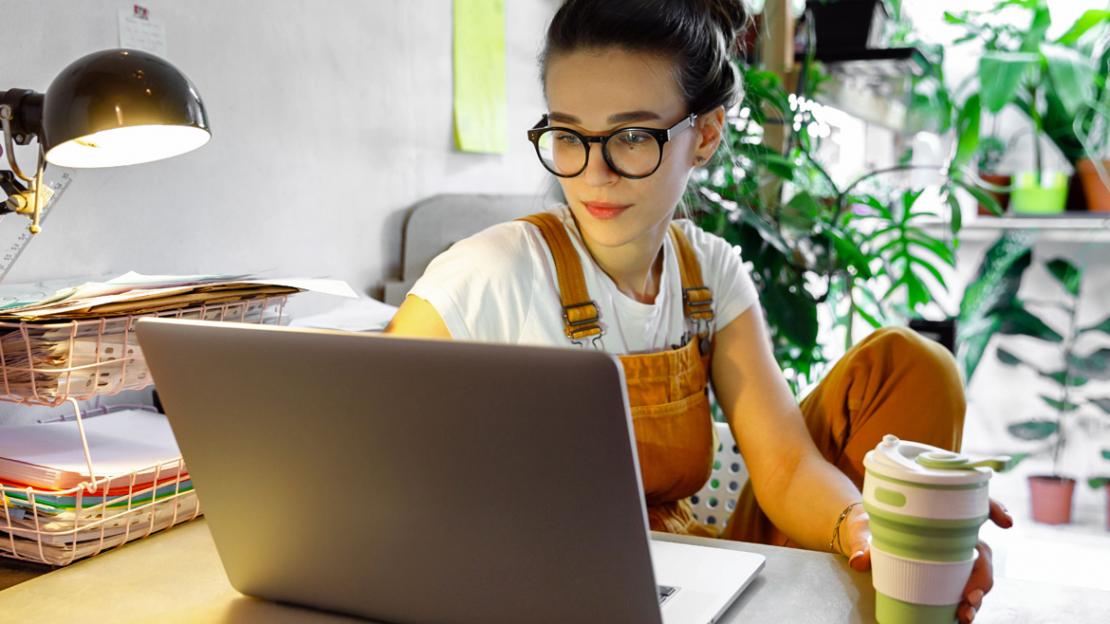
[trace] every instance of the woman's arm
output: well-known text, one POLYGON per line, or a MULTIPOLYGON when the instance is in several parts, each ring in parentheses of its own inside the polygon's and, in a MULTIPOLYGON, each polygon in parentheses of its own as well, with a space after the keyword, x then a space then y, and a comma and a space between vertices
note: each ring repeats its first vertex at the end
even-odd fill
MULTIPOLYGON (((799 545, 814 550, 827 551, 837 517, 850 503, 861 500, 861 494, 847 477, 824 459, 812 441, 799 408, 774 358, 760 307, 756 303, 715 335, 712 367, 713 387, 746 463, 758 502, 773 523, 799 545)), ((863 514, 862 506, 856 506, 844 524, 856 523, 863 514)), ((849 549, 848 540, 843 540, 844 549, 849 549)), ((842 529, 842 537, 850 534, 842 529)))
POLYGON ((386 333, 409 336, 446 339, 451 339, 452 337, 442 318, 435 308, 428 301, 413 295, 408 295, 384 331, 386 333))

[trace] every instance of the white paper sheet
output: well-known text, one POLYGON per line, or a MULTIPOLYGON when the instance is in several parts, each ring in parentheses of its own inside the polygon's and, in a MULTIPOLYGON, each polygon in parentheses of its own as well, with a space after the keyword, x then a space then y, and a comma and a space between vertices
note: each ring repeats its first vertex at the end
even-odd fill
POLYGON ((376 331, 384 329, 396 312, 398 308, 370 298, 360 298, 355 300, 347 301, 336 307, 325 312, 292 319, 289 326, 340 330, 347 331, 376 331))
MULTIPOLYGON (((72 487, 90 478, 77 424, 74 420, 43 424, 0 427, 0 479, 22 483, 37 487, 61 489, 72 487)), ((181 455, 165 415, 145 410, 122 410, 84 419, 84 426, 96 477, 124 475, 147 467, 172 461, 181 455)), ((164 472, 160 477, 172 476, 164 472)))

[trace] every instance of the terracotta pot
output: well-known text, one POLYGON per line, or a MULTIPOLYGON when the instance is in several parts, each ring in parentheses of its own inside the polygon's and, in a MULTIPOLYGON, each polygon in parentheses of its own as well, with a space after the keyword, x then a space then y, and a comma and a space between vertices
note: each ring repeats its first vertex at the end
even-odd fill
MULTIPOLYGON (((1100 178, 1093 162, 1088 159, 1082 159, 1076 163, 1077 174, 1082 184, 1087 201, 1087 209, 1092 212, 1110 212, 1110 191, 1100 178)), ((1110 175, 1110 160, 1102 160, 1102 166, 1110 175)))
MULTIPOLYGON (((1010 187, 1012 183, 1012 175, 985 173, 980 172, 978 175, 982 180, 995 186, 1010 187)), ((987 190, 987 193, 997 201, 1003 213, 1009 209, 1010 192, 996 192, 987 190)), ((978 203, 978 215, 985 216, 996 216, 984 204, 978 203)))
POLYGON ((1070 524, 1074 488, 1076 483, 1075 479, 1048 475, 1033 475, 1028 478, 1030 486, 1032 513, 1034 521, 1046 524, 1070 524))

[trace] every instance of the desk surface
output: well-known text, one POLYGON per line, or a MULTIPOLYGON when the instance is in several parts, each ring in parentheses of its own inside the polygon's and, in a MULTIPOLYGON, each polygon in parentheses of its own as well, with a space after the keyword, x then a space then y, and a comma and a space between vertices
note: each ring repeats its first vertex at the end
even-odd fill
MULTIPOLYGON (((28 580, 0 592, 0 610, 6 621, 125 622, 159 622, 280 623, 364 621, 247 598, 233 589, 227 581, 203 518, 122 548, 28 580)), ((765 554, 767 566, 720 621, 743 622, 849 623, 873 621, 873 595, 869 575, 851 572, 843 561, 831 555, 753 544, 660 536, 664 539, 721 546, 765 554)), ((1110 615, 1110 592, 1036 586, 1018 581, 1000 580, 986 601, 985 611, 976 619, 977 623, 1107 622, 1110 615)), ((20 564, 0 560, 0 575, 13 572, 20 564)))

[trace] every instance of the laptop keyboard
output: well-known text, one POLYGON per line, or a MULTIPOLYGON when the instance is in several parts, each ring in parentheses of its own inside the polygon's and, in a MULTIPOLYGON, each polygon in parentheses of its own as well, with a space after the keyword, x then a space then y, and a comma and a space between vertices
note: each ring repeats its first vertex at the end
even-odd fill
POLYGON ((672 596, 677 592, 680 588, 662 585, 657 585, 658 597, 659 605, 661 606, 672 596))

